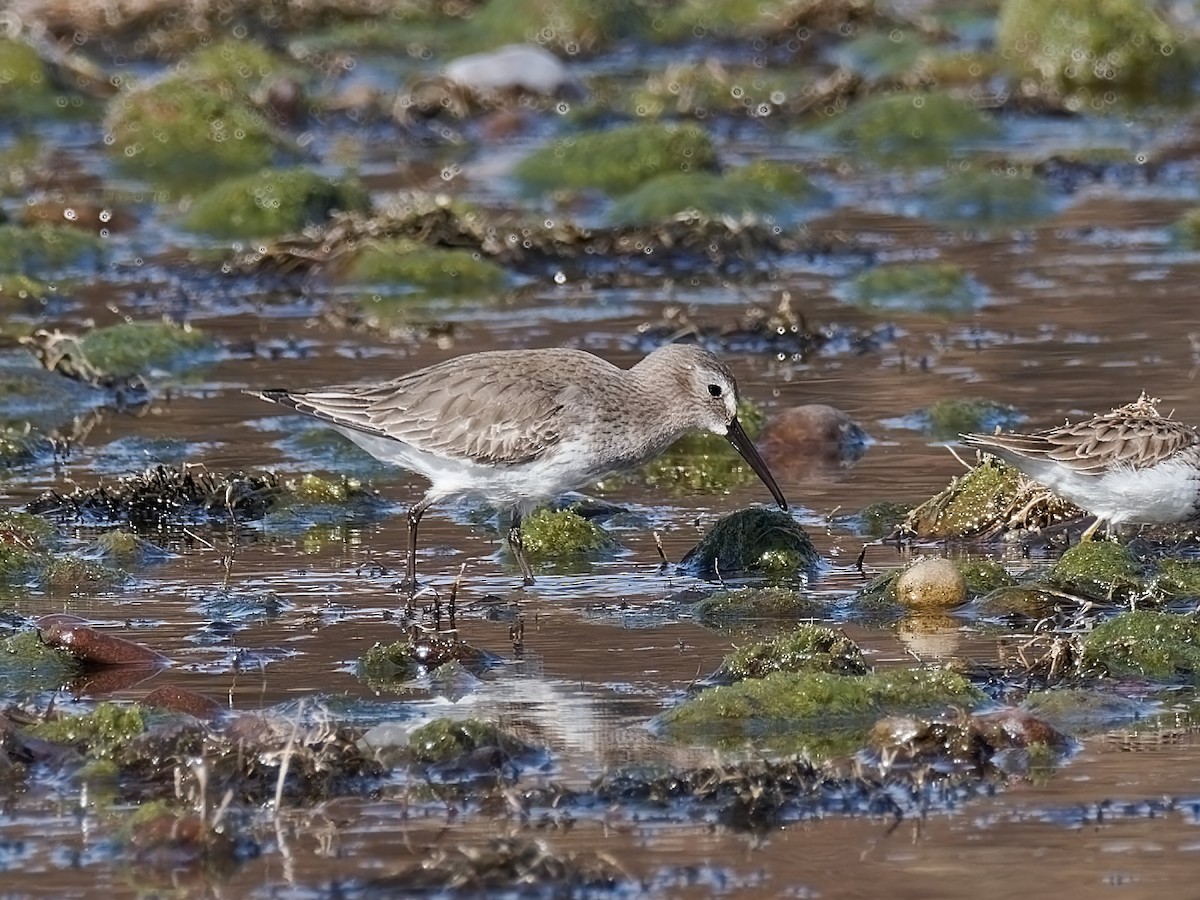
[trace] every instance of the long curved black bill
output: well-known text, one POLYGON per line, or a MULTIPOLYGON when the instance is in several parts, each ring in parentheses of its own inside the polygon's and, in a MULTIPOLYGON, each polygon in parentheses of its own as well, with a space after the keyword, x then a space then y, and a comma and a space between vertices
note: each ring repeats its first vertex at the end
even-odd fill
POLYGON ((788 504, 770 471, 751 440, 742 427, 735 416, 728 426, 726 434, 727 439, 750 466, 769 490, 781 510, 788 511, 788 504))

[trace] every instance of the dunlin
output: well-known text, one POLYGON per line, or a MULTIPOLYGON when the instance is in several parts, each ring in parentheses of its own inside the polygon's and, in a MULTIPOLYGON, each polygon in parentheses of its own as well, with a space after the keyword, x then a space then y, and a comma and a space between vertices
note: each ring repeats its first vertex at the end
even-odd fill
POLYGON ((964 442, 1003 459, 1049 489, 1098 517, 1083 537, 1090 538, 1101 523, 1173 524, 1200 517, 1200 431, 1157 413, 1156 401, 1143 394, 1140 400, 1083 422, 1027 434, 962 434, 964 442))
POLYGON ((422 516, 431 505, 444 500, 471 497, 511 511, 509 539, 527 585, 534 581, 519 534, 522 518, 537 504, 645 463, 690 431, 711 431, 727 438, 764 483, 782 510, 788 506, 775 480, 737 419, 738 390, 730 369, 713 354, 694 345, 673 344, 662 346, 626 371, 588 352, 566 349, 491 351, 466 355, 380 383, 327 387, 310 390, 263 390, 251 394, 324 420, 378 459, 419 473, 431 482, 425 496, 410 508, 405 586, 414 589, 417 529, 422 516))

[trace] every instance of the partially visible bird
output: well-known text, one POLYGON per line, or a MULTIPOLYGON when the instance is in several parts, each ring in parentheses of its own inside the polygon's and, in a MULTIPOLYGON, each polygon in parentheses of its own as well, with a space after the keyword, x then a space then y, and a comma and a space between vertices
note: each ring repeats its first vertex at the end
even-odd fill
POLYGON ((1038 482, 1098 517, 1082 537, 1089 540, 1101 523, 1176 524, 1200 517, 1200 433, 1193 427, 1160 415, 1155 405, 1161 401, 1142 395, 1138 401, 1082 422, 1026 434, 962 434, 963 442, 1000 458, 1038 482))
POLYGON ((512 511, 509 540, 527 585, 534 581, 519 533, 522 519, 537 504, 643 464, 692 431, 710 431, 726 437, 760 477, 781 509, 788 509, 783 494, 737 418, 738 392, 733 373, 713 353, 694 345, 670 344, 658 348, 627 371, 585 351, 562 349, 487 351, 458 357, 384 382, 301 390, 249 391, 254 395, 324 420, 377 458, 421 474, 431 482, 425 496, 410 508, 405 586, 414 590, 418 525, 427 508, 439 501, 470 497, 512 511))

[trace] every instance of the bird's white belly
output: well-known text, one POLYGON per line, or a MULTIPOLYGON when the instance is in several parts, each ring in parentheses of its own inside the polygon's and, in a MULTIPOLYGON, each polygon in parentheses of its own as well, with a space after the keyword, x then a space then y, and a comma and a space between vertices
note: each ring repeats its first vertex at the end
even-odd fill
POLYGON ((1182 522, 1195 516, 1200 495, 1200 473, 1190 459, 1167 460, 1151 467, 1136 469, 1126 466, 1116 467, 1100 476, 1080 474, 1058 466, 1043 463, 1037 471, 1027 470, 1027 474, 1079 506, 1111 523, 1166 524, 1182 522))
POLYGON ((592 483, 607 473, 595 469, 585 448, 571 443, 556 444, 550 451, 530 462, 511 466, 482 464, 421 451, 401 442, 348 429, 338 428, 345 435, 377 459, 402 467, 426 477, 431 483, 427 496, 435 500, 469 497, 477 498, 498 506, 517 506, 527 509, 539 502, 549 500, 592 483))

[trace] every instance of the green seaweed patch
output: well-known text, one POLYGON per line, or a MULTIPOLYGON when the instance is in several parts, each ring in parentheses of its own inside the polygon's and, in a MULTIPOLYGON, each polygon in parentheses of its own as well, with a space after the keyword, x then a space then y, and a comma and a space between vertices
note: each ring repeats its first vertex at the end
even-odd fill
POLYGON ((792 0, 685 0, 665 7, 656 18, 651 38, 667 41, 693 41, 698 37, 743 40, 757 38, 789 38, 814 31, 836 31, 843 33, 876 16, 876 0, 828 0, 818 3, 797 3, 792 0))
POLYGON ((780 217, 791 207, 824 199, 827 195, 818 189, 794 167, 765 162, 761 162, 721 175, 705 172, 676 172, 655 176, 620 198, 609 212, 609 220, 617 224, 644 224, 664 222, 685 214, 709 218, 728 217, 738 219, 769 216, 780 217))
POLYGON ((138 566, 152 562, 164 560, 168 555, 166 551, 151 543, 132 531, 117 528, 105 531, 98 535, 89 552, 100 561, 112 564, 138 566))
POLYGON ((250 39, 241 38, 224 40, 197 50, 177 65, 177 73, 181 76, 223 88, 247 98, 258 96, 275 81, 281 78, 298 79, 305 71, 285 57, 274 52, 261 43, 250 39))
POLYGON ((66 267, 95 268, 101 264, 105 247, 103 239, 80 229, 45 225, 27 226, 7 224, 0 226, 0 273, 33 277, 58 274, 66 267))
POLYGON ((387 644, 376 643, 359 660, 356 667, 358 677, 377 689, 393 689, 443 665, 457 663, 468 669, 483 669, 493 662, 495 657, 459 640, 451 634, 414 630, 407 639, 387 644))
POLYGON ((940 710, 948 706, 969 706, 982 701, 985 697, 961 675, 942 669, 893 669, 866 675, 846 675, 806 672, 778 672, 708 689, 659 717, 657 722, 669 737, 680 740, 726 743, 775 735, 783 730, 809 730, 854 729, 863 739, 879 715, 940 710))
POLYGON ((1178 218, 1171 227, 1171 234, 1176 243, 1186 249, 1192 250, 1200 249, 1200 208, 1188 211, 1178 218))
POLYGON ((232 238, 276 237, 326 222, 335 211, 370 213, 370 200, 365 188, 356 179, 331 179, 302 166, 264 171, 225 180, 197 196, 183 220, 185 228, 217 237, 232 238))
POLYGON ((348 265, 343 274, 346 280, 362 283, 408 285, 424 293, 451 296, 477 296, 498 292, 506 286, 509 277, 504 268, 477 252, 458 248, 426 247, 405 239, 399 238, 369 242, 363 246, 348 265))
POLYGON ((1059 606, 1063 604, 1064 598, 1061 592, 1047 590, 1034 585, 1000 586, 978 598, 975 607, 982 616, 996 618, 1017 618, 1038 621, 1054 613, 1059 606))
POLYGON ((964 150, 999 134, 999 126, 973 105, 943 91, 872 96, 857 104, 830 122, 825 131, 855 155, 886 164, 913 168, 943 164, 964 150))
POLYGON ((969 312, 977 308, 983 300, 982 288, 960 266, 950 263, 908 263, 882 265, 860 273, 840 291, 843 300, 868 308, 887 311, 922 312, 947 315, 969 312))
POLYGON ((770 70, 759 67, 713 66, 708 61, 673 63, 663 71, 650 74, 643 83, 628 94, 623 92, 613 99, 613 103, 640 118, 684 116, 702 118, 714 113, 760 115, 763 110, 775 109, 797 93, 795 74, 787 70, 770 70))
POLYGON ((489 748, 497 750, 504 756, 509 758, 526 755, 533 749, 523 741, 492 723, 474 719, 459 720, 447 718, 439 718, 413 730, 409 736, 409 747, 412 759, 418 763, 442 765, 467 757, 489 748))
POLYGON ((1147 712, 1148 704, 1144 701, 1098 690, 1058 687, 1054 689, 1030 693, 1021 704, 1021 708, 1046 721, 1057 728, 1072 732, 1108 730, 1117 722, 1141 719, 1147 712))
POLYGON ((1055 212, 1055 204, 1046 185, 1030 172, 1005 173, 989 170, 970 169, 948 175, 924 193, 921 210, 925 217, 942 224, 957 225, 972 229, 998 228, 1034 222, 1055 212))
POLYGON ((1119 602, 1145 589, 1146 584, 1141 567, 1125 545, 1103 540, 1088 540, 1080 543, 1064 552, 1051 571, 1049 577, 1051 584, 1071 593, 1102 601, 1119 602))
POLYGON ((860 648, 841 632, 823 626, 804 624, 790 632, 778 635, 768 640, 740 647, 724 659, 719 670, 720 674, 736 680, 764 677, 772 672, 822 672, 843 675, 866 675, 868 670, 860 648))
POLYGON ((206 333, 196 328, 162 321, 158 322, 126 322, 96 329, 84 335, 79 346, 89 362, 102 373, 119 378, 130 377, 153 370, 180 371, 212 354, 216 345, 206 333))
POLYGON ((516 177, 529 189, 539 192, 566 190, 596 189, 612 195, 625 194, 654 177, 670 173, 711 171, 717 167, 716 151, 708 134, 698 126, 639 123, 600 132, 587 133, 561 139, 536 151, 521 162, 515 170, 516 177))
POLYGON ((787 578, 807 575, 815 569, 821 558, 804 529, 789 515, 779 510, 763 507, 752 507, 737 511, 720 519, 710 528, 701 541, 686 554, 678 567, 680 572, 701 578, 710 579, 748 575, 787 578))
POLYGON ((1023 77, 1035 79, 1048 89, 1064 93, 1070 109, 1102 109, 1124 98, 1126 102, 1139 98, 1160 101, 1166 97, 1182 97, 1189 93, 1196 68, 1196 55, 1181 36, 1148 4, 1139 0, 1067 0, 1047 5, 1036 0, 1003 0, 996 28, 997 49, 1010 66, 1023 77))
POLYGON ((54 295, 57 289, 56 285, 35 279, 23 274, 0 274, 0 309, 9 312, 33 312, 39 310, 45 301, 54 295))
POLYGON ((653 7, 637 0, 615 0, 598 4, 590 0, 490 0, 478 8, 469 23, 457 38, 464 49, 491 50, 503 44, 534 42, 560 48, 571 53, 595 53, 611 46, 620 39, 645 35, 650 31, 653 7))
POLYGON ((522 542, 528 558, 533 561, 559 561, 584 558, 591 559, 611 555, 618 547, 616 540, 600 525, 570 509, 554 510, 542 508, 535 511, 523 521, 521 530, 522 542))
POLYGON ((0 663, 6 668, 11 668, 16 664, 25 667, 39 667, 49 663, 64 674, 76 672, 82 667, 77 657, 63 650, 48 646, 42 639, 37 629, 31 628, 0 639, 0 663))
POLYGON ((1005 512, 1018 492, 1020 484, 1020 472, 991 457, 986 457, 968 472, 954 479, 947 488, 912 511, 904 525, 905 530, 922 537, 935 538, 971 536, 986 528, 1005 512))
POLYGON ((139 88, 122 92, 110 101, 106 122, 109 150, 117 163, 132 174, 166 186, 197 187, 209 184, 214 176, 256 172, 274 162, 288 146, 284 138, 241 94, 217 84, 175 75, 139 88))
POLYGON ((55 588, 75 593, 83 593, 108 590, 118 587, 128 580, 128 575, 123 571, 100 560, 82 558, 73 554, 52 557, 44 562, 38 575, 38 581, 47 588, 55 588))
POLYGON ((286 529, 298 526, 305 528, 314 525, 325 525, 350 519, 374 519, 386 510, 387 504, 376 490, 366 487, 356 478, 342 476, 328 479, 309 473, 286 482, 263 519, 265 528, 286 529))
POLYGON ((1157 586, 1163 592, 1172 598, 1189 597, 1200 597, 1200 560, 1167 558, 1157 562, 1157 586))
POLYGON ((912 505, 893 501, 879 501, 864 508, 859 514, 862 525, 862 530, 867 536, 875 538, 889 536, 894 534, 898 526, 905 521, 912 509, 912 505))
POLYGON ((932 48, 919 33, 909 29, 895 28, 888 29, 868 28, 838 47, 833 55, 840 65, 862 75, 870 81, 895 80, 914 69, 917 64, 932 48))
POLYGON ((62 88, 62 81, 53 74, 34 48, 20 41, 0 38, 0 117, 7 119, 52 119, 75 118, 97 111, 96 104, 81 94, 62 88))
POLYGON ((140 706, 103 702, 87 714, 64 715, 39 722, 28 727, 29 734, 54 743, 71 745, 93 759, 111 759, 146 730, 146 716, 140 706))
POLYGON ((1114 677, 1137 676, 1160 680, 1168 680, 1180 677, 1195 678, 1200 671, 1200 622, 1195 615, 1183 615, 1154 611, 1132 611, 1123 613, 1096 627, 1084 640, 1079 659, 1079 670, 1084 673, 1114 677))
POLYGON ((731 590, 720 590, 697 603, 692 613, 697 623, 712 628, 723 628, 736 624, 764 620, 794 620, 819 617, 828 612, 826 608, 803 591, 783 586, 774 585, 765 587, 748 587, 731 590))
POLYGON ((985 398, 973 397, 958 397, 939 399, 918 415, 920 427, 935 440, 957 440, 961 434, 970 432, 991 433, 997 428, 1011 428, 1023 418, 1015 407, 985 398))
POLYGON ((1004 588, 1015 586, 1017 582, 1004 566, 995 560, 984 558, 955 558, 952 562, 965 579, 968 591, 973 595, 982 595, 1004 588))

